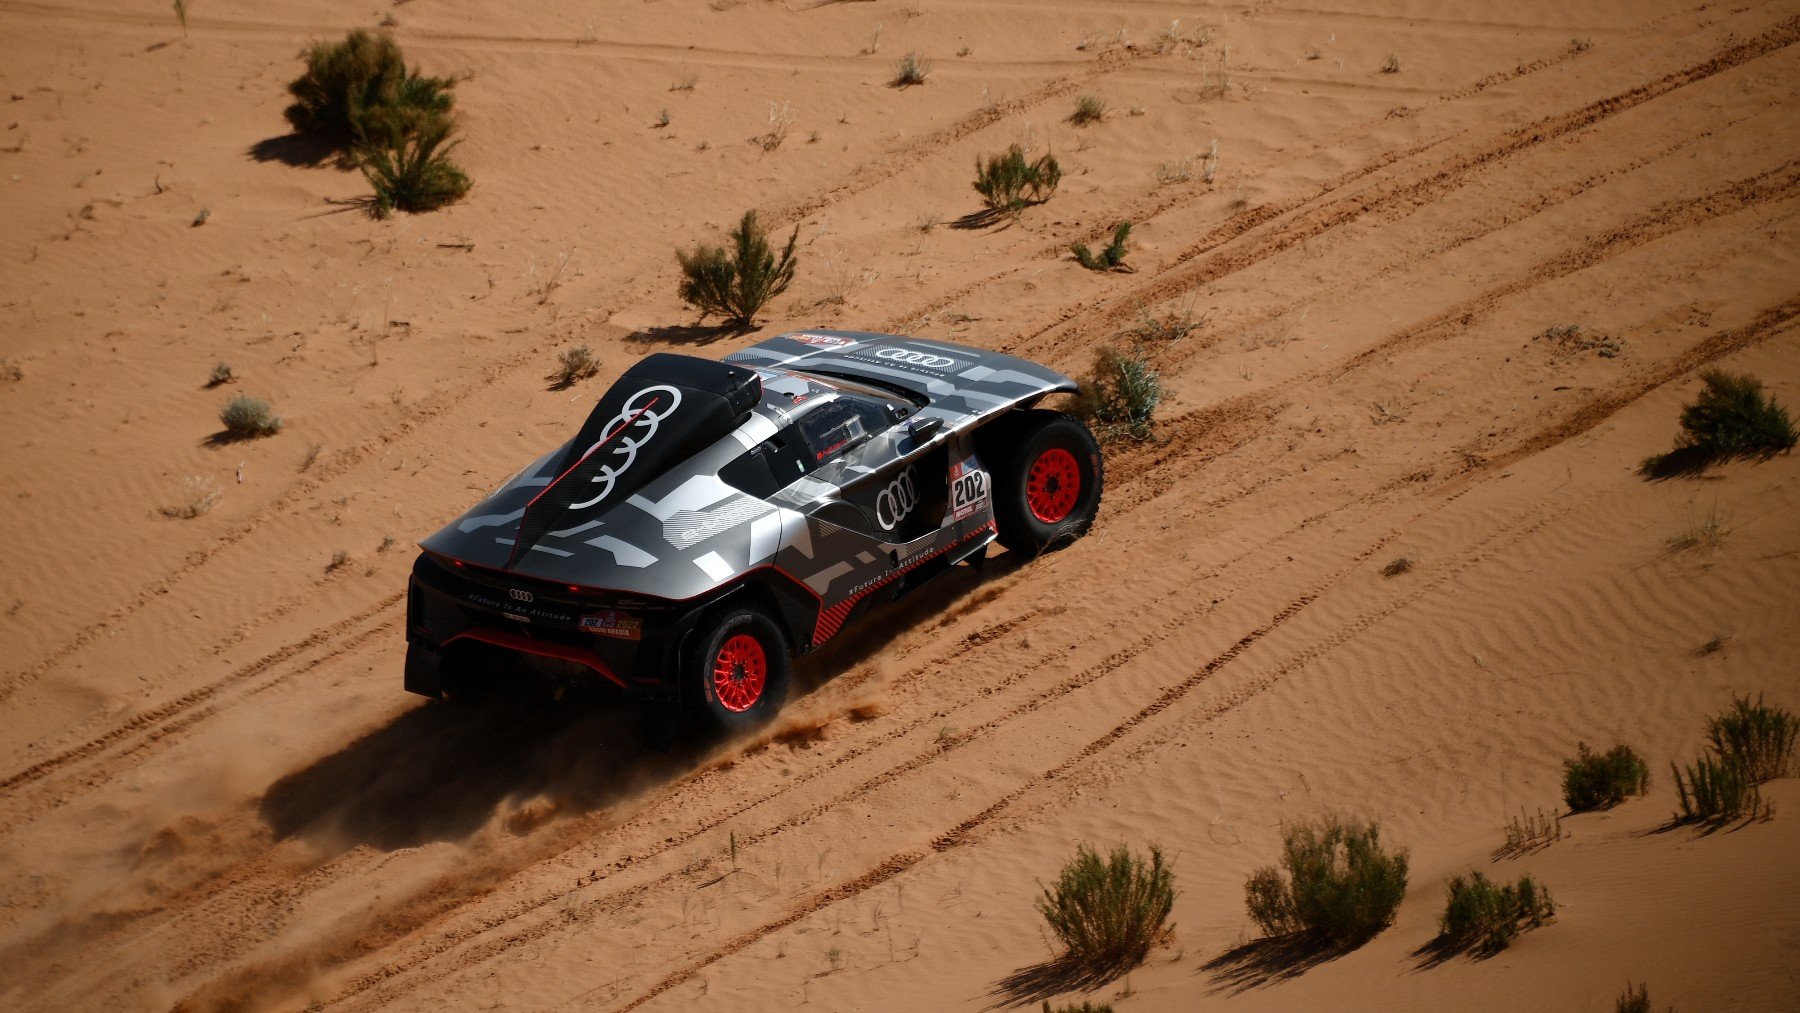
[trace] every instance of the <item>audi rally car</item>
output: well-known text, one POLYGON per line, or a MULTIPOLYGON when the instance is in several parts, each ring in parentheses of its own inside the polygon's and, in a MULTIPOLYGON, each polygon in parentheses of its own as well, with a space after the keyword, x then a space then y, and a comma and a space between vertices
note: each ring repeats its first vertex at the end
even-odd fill
POLYGON ((864 610, 907 593, 958 562, 981 563, 992 541, 1029 556, 1085 533, 1096 514, 1102 490, 1102 457, 1087 427, 1072 415, 1033 407, 1048 394, 1075 391, 1072 379, 1026 360, 946 343, 862 332, 810 331, 776 337, 717 361, 664 352, 643 358, 610 388, 572 439, 548 453, 449 525, 424 540, 410 580, 405 689, 442 700, 472 697, 502 675, 512 655, 534 655, 555 678, 607 685, 634 698, 681 703, 724 729, 752 726, 773 716, 787 693, 791 660, 830 641, 864 610))

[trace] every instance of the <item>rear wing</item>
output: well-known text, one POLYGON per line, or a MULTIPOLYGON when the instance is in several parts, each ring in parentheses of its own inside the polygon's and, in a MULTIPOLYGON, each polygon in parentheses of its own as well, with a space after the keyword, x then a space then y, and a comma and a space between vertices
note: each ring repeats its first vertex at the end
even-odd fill
POLYGON ((752 368, 788 369, 867 380, 880 385, 897 386, 921 395, 929 404, 922 414, 936 414, 953 423, 1030 403, 1050 393, 1074 393, 1078 384, 1064 374, 1021 358, 942 341, 868 332, 828 330, 809 330, 780 335, 726 357, 726 361, 752 368))

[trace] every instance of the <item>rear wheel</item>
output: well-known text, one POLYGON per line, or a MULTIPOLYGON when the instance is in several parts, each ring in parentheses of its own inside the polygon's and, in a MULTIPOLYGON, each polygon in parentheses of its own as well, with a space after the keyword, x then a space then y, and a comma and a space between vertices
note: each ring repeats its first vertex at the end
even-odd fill
POLYGON ((1099 446, 1085 424, 1069 414, 1033 409, 1001 422, 1002 428, 990 435, 984 455, 993 474, 994 504, 998 540, 1011 551, 1033 556, 1084 535, 1097 515, 1103 483, 1103 471, 1099 446))
POLYGON ((769 722, 779 711, 787 695, 791 665, 786 642, 775 622, 758 608, 742 607, 724 612, 702 627, 698 650, 688 661, 684 690, 700 717, 711 726, 727 732, 748 730, 769 722))

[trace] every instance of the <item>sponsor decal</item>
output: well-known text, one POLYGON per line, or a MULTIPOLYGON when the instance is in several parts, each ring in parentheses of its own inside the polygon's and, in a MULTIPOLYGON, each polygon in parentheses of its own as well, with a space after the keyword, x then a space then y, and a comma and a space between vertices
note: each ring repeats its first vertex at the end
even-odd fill
POLYGON ((952 521, 960 521, 976 513, 987 505, 990 494, 988 474, 981 469, 976 458, 972 456, 952 466, 950 473, 952 521))
POLYGON ((619 611, 611 610, 599 614, 582 616, 579 621, 580 628, 585 631, 616 639, 636 641, 641 638, 642 620, 619 611))
POLYGON ((629 397, 616 417, 608 423, 595 445, 585 453, 591 454, 616 436, 617 440, 610 453, 617 461, 608 460, 590 481, 601 486, 597 494, 585 501, 570 504, 570 510, 586 509, 603 501, 615 487, 617 478, 635 462, 638 450, 655 437, 660 423, 678 408, 682 399, 678 388, 666 385, 656 385, 642 389, 629 397))
POLYGON ((920 504, 914 469, 910 467, 878 493, 875 499, 875 513, 878 524, 886 531, 891 531, 920 504))
POLYGON ((859 343, 857 340, 838 336, 806 333, 789 335, 791 340, 811 346, 828 348, 851 347, 859 343))
POLYGON ((912 349, 891 347, 877 350, 874 354, 877 358, 892 362, 917 366, 937 370, 949 369, 958 365, 957 360, 950 357, 912 349))

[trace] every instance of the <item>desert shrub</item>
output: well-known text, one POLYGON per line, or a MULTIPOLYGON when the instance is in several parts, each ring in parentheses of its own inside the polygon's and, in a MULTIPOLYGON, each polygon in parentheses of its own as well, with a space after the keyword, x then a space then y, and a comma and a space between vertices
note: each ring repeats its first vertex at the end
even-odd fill
POLYGON ((1087 269, 1098 271, 1109 271, 1121 268, 1127 251, 1127 245, 1132 223, 1128 221, 1118 225, 1109 244, 1097 253, 1092 252, 1087 245, 1078 241, 1071 245, 1071 250, 1078 262, 1087 269))
MULTIPOLYGON (((1614 1013, 1652 1013, 1652 1007, 1646 983, 1634 986, 1628 982, 1625 990, 1616 1000, 1614 1013)), ((1670 1013, 1674 1013, 1671 1007, 1670 1013)))
POLYGON ((1762 800, 1758 782, 1748 774, 1742 766, 1715 755, 1702 755, 1684 771, 1672 762, 1671 768, 1681 808, 1676 818, 1678 822, 1722 823, 1742 818, 1765 818, 1773 814, 1762 800))
POLYGON ((1044 1000, 1042 1004, 1042 1013, 1113 1013, 1113 1008, 1111 1004, 1095 1004, 1085 1000, 1078 1006, 1071 1004, 1052 1008, 1048 1000, 1044 1000))
POLYGON ((600 368, 589 345, 583 344, 565 350, 559 356, 558 368, 552 373, 550 378, 563 386, 571 385, 577 381, 595 375, 600 368))
POLYGON ((9 382, 17 382, 23 379, 24 373, 20 363, 10 358, 0 356, 0 379, 9 382))
POLYGON ((287 87, 295 100, 284 112, 295 132, 323 136, 347 148, 369 145, 391 146, 402 137, 449 120, 453 100, 451 79, 424 76, 407 68, 399 46, 387 32, 370 33, 361 29, 351 31, 341 43, 315 42, 302 53, 307 70, 287 87))
POLYGON ((1414 567, 1415 562, 1411 556, 1403 554, 1390 561, 1381 568, 1380 572, 1383 577, 1391 578, 1408 572, 1414 567))
POLYGON ((184 478, 180 502, 160 508, 163 515, 172 519, 194 519, 208 512, 217 502, 221 495, 211 476, 191 475, 184 478))
POLYGON ((428 212, 455 202, 467 194, 472 184, 465 173, 450 160, 449 153, 458 142, 451 140, 451 124, 446 120, 426 125, 417 132, 397 137, 388 142, 358 148, 358 165, 375 191, 372 211, 376 218, 384 218, 396 210, 412 213, 428 212))
POLYGON ((1500 858, 1523 854, 1548 846, 1564 837, 1559 814, 1540 809, 1534 814, 1528 814, 1522 807, 1520 813, 1511 819, 1505 829, 1505 843, 1495 850, 1493 857, 1500 858))
POLYGON ((1457 876, 1448 883, 1446 906, 1440 920, 1440 930, 1445 940, 1455 948, 1471 948, 1488 954, 1504 949, 1521 929, 1538 927, 1555 914, 1554 904, 1548 892, 1529 876, 1523 876, 1515 884, 1502 886, 1490 881, 1479 871, 1473 871, 1468 878, 1457 876))
POLYGON ((1153 347, 1168 345, 1183 339, 1206 322, 1206 314, 1196 315, 1191 300, 1186 306, 1173 308, 1159 316, 1140 305, 1138 322, 1129 330, 1129 336, 1142 345, 1153 347))
POLYGON ((720 315, 730 324, 747 330, 753 325, 755 316, 769 301, 786 290, 795 275, 797 224, 778 258, 774 252, 753 211, 747 211, 729 237, 732 247, 700 245, 692 254, 676 252, 683 276, 679 291, 681 299, 705 315, 720 315))
POLYGON ((1089 93, 1078 96, 1074 109, 1068 119, 1073 125, 1082 126, 1101 121, 1104 117, 1107 109, 1107 103, 1100 96, 1089 93))
POLYGON ((1386 58, 1380 68, 1382 73, 1392 74, 1400 72, 1401 68, 1401 63, 1397 54, 1390 53, 1386 58))
POLYGON ((1053 155, 1047 154, 1031 161, 1027 160, 1024 150, 1019 145, 1012 145, 1006 153, 988 158, 977 157, 977 175, 972 187, 981 195, 988 211, 997 215, 1016 215, 1030 205, 1043 203, 1053 196, 1062 176, 1059 164, 1053 155))
POLYGON ((1283 852, 1280 868, 1266 867, 1252 874, 1245 887, 1248 911, 1268 935, 1305 935, 1317 944, 1350 944, 1366 940, 1391 923, 1406 891, 1408 858, 1404 850, 1389 854, 1380 842, 1378 823, 1329 817, 1318 821, 1288 825, 1283 832, 1283 852))
POLYGON ((220 411, 220 421, 232 437, 244 439, 276 434, 282 427, 282 420, 273 414, 272 407, 267 401, 244 394, 239 394, 230 400, 220 411))
POLYGON ((1043 889, 1036 906, 1067 951, 1066 960, 1095 971, 1122 970, 1140 963, 1163 933, 1175 896, 1172 873, 1159 847, 1152 845, 1147 863, 1121 844, 1105 860, 1084 844, 1061 872, 1056 884, 1043 889))
POLYGON ((1712 749, 1721 760, 1742 768, 1750 780, 1758 784, 1788 775, 1800 726, 1800 719, 1786 709, 1765 705, 1760 695, 1754 704, 1746 697, 1734 699, 1732 708, 1708 721, 1707 737, 1712 749))
POLYGON ((1155 410, 1162 397, 1162 389, 1159 377, 1140 350, 1129 354, 1107 345, 1096 352, 1092 373, 1080 382, 1074 408, 1092 427, 1103 441, 1126 436, 1141 440, 1151 437, 1155 410))
POLYGON ((216 387, 237 380, 234 369, 227 363, 220 361, 213 368, 205 385, 209 388, 216 387))
POLYGON ((1765 394, 1762 382, 1749 375, 1713 370, 1701 374, 1704 386, 1694 403, 1684 407, 1680 417, 1681 433, 1676 442, 1675 454, 1708 462, 1738 458, 1762 459, 1794 449, 1800 437, 1786 409, 1765 394))
POLYGON ((908 52, 897 62, 894 75, 890 81, 892 87, 901 88, 924 84, 931 70, 931 64, 916 52, 908 52))
POLYGON ((1649 777, 1648 767, 1641 757, 1628 746, 1620 743, 1604 754, 1595 754, 1583 743, 1579 743, 1577 757, 1564 761, 1563 791, 1565 802, 1572 812, 1585 812, 1611 807, 1631 796, 1643 795, 1648 791, 1649 777))

